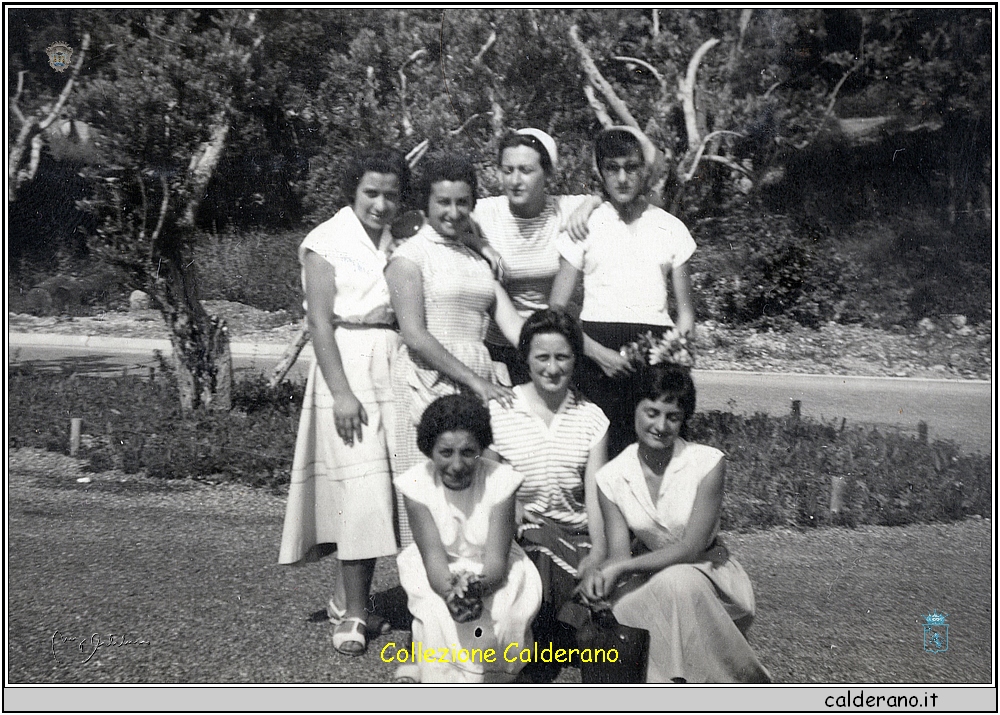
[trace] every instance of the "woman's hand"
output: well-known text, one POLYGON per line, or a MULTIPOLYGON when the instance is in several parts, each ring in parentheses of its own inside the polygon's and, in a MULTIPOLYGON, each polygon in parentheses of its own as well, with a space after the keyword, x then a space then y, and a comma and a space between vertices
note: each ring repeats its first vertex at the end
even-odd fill
POLYGON ((607 599, 613 591, 619 576, 619 569, 612 563, 606 563, 600 567, 593 567, 584 572, 576 590, 587 602, 594 602, 607 599))
POLYGON ((608 377, 616 377, 634 371, 634 367, 629 359, 624 356, 619 352, 595 343, 592 347, 592 354, 590 356, 608 377))
POLYGON ((591 552, 580 561, 577 566, 577 569, 581 582, 587 571, 597 567, 601 560, 596 553, 591 552))
POLYGON ((502 284, 504 280, 506 269, 503 259, 499 252, 491 246, 487 245, 482 246, 481 253, 482 256, 489 264, 495 279, 502 284))
POLYGON ((477 378, 470 386, 473 391, 485 404, 492 400, 496 400, 503 406, 508 408, 512 406, 514 395, 512 389, 502 385, 494 384, 481 378, 477 378))
POLYGON ((334 395, 334 416, 337 433, 347 446, 352 446, 356 434, 358 443, 362 442, 362 425, 368 425, 367 414, 362 404, 352 392, 334 395))
POLYGON ((542 520, 532 512, 525 509, 523 505, 519 502, 515 502, 515 520, 517 524, 531 523, 532 524, 541 524, 542 520))
POLYGON ((450 595, 445 602, 454 621, 458 623, 465 623, 477 619, 481 616, 483 608, 483 604, 481 599, 477 599, 450 595))
POLYGON ((594 197, 592 196, 583 201, 567 218, 563 224, 561 229, 567 233, 573 241, 580 242, 584 241, 589 233, 588 224, 590 216, 593 212, 604 200, 600 197, 594 197))

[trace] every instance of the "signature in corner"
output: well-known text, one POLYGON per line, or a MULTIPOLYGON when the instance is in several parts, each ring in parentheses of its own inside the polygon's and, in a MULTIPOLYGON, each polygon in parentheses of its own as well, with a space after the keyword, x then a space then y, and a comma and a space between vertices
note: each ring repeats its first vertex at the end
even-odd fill
POLYGON ((81 637, 67 634, 55 629, 50 639, 50 650, 52 658, 56 657, 57 645, 64 647, 68 644, 73 644, 73 648, 86 658, 81 663, 88 663, 98 652, 101 648, 118 647, 133 645, 150 645, 150 641, 140 638, 131 638, 123 634, 121 635, 110 633, 105 637, 98 633, 94 633, 89 636, 81 637))

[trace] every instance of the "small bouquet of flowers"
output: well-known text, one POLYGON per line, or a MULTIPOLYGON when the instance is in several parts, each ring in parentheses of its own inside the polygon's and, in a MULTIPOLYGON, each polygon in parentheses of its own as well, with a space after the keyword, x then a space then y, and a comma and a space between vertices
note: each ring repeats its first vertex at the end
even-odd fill
POLYGON ((695 359, 693 345, 684 334, 679 333, 676 328, 670 327, 660 336, 654 336, 653 331, 648 331, 636 340, 625 345, 620 350, 620 354, 636 366, 643 365, 671 364, 689 368, 694 366, 695 359))
POLYGON ((463 623, 477 619, 481 615, 483 606, 482 599, 482 590, 478 574, 463 570, 452 573, 450 587, 445 599, 454 620, 459 623, 463 623))

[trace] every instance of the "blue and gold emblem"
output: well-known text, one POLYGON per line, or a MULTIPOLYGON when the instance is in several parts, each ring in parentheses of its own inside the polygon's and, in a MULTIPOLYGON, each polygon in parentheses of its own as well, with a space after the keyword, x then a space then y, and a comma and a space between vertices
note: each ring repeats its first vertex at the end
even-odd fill
POLYGON ((933 613, 924 616, 923 635, 923 646, 925 651, 932 653, 938 653, 947 651, 949 646, 948 636, 949 630, 949 626, 946 620, 948 614, 937 613, 936 608, 933 613))
POLYGON ((63 72, 69 67, 73 49, 67 44, 63 42, 55 42, 45 49, 49 59, 49 65, 58 72, 63 72))

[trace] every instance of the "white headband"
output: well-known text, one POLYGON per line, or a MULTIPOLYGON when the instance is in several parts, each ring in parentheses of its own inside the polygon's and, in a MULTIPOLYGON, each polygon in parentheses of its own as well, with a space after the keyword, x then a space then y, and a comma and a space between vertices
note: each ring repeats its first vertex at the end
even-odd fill
POLYGON ((525 128, 516 131, 516 134, 530 136, 536 139, 542 144, 548 155, 553 171, 557 170, 558 162, 558 158, 556 142, 550 135, 538 129, 532 128, 525 128))

